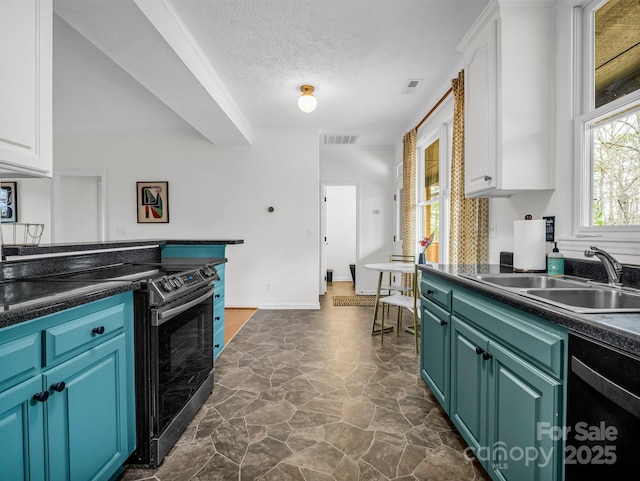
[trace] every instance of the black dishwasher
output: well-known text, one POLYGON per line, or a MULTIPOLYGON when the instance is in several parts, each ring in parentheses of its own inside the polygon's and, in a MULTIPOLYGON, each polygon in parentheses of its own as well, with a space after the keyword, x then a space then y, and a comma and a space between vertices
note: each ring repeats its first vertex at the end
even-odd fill
POLYGON ((629 473, 637 472, 640 449, 640 358, 584 336, 571 333, 569 337, 569 371, 567 393, 567 414, 565 468, 565 481, 581 481, 611 479, 628 479, 629 473))

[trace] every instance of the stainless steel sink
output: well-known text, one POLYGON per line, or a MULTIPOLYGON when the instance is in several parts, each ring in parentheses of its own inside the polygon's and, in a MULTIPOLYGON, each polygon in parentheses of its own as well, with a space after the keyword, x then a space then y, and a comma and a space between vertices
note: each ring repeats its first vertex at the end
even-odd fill
POLYGON ((617 288, 592 282, 586 279, 582 280, 578 278, 557 278, 542 274, 517 274, 506 273, 502 274, 486 274, 470 275, 466 277, 551 305, 579 313, 613 313, 640 312, 640 291, 626 288, 617 288))
POLYGON ((480 274, 482 275, 469 276, 478 280, 505 288, 516 289, 545 288, 565 288, 588 287, 584 281, 574 280, 570 280, 562 278, 556 278, 541 274, 480 274))
POLYGON ((640 312, 640 295, 616 289, 593 287, 589 288, 563 289, 528 289, 520 292, 528 297, 579 313, 605 313, 640 312))

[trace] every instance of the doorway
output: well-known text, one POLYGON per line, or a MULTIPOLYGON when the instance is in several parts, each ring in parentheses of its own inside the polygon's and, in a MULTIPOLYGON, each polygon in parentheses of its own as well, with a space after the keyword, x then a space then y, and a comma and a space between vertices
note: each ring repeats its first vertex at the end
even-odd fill
POLYGON ((321 232, 321 250, 320 294, 326 294, 327 277, 331 277, 332 282, 358 280, 355 272, 358 256, 358 186, 356 182, 347 182, 345 183, 323 183, 321 191, 322 195, 321 232))
POLYGON ((106 173, 102 171, 56 171, 53 178, 52 207, 52 242, 61 243, 106 241, 106 173))

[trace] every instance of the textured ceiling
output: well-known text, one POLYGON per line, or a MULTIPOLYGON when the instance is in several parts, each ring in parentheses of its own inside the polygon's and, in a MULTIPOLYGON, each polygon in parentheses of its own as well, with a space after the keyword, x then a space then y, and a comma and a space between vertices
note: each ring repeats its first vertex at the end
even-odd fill
MULTIPOLYGON (((326 135, 358 135, 356 145, 392 145, 400 140, 404 132, 415 125, 444 92, 463 62, 455 47, 489 0, 173 0, 55 0, 54 61, 64 64, 64 68, 54 65, 54 100, 61 110, 54 113, 55 125, 62 131, 85 127, 91 101, 76 107, 87 112, 73 112, 73 95, 100 100, 99 92, 82 92, 93 87, 82 77, 100 77, 99 86, 114 96, 120 88, 124 99, 140 94, 133 117, 137 128, 158 128, 191 126, 214 143, 250 143, 253 129, 314 128, 326 135), (302 84, 314 84, 319 107, 313 112, 305 115, 296 106, 302 84), (422 80, 412 95, 402 94, 409 79, 422 80), (91 72, 74 72, 84 66, 91 72)), ((126 104, 101 102, 94 123, 96 129, 127 128, 116 123, 126 113, 126 104)))

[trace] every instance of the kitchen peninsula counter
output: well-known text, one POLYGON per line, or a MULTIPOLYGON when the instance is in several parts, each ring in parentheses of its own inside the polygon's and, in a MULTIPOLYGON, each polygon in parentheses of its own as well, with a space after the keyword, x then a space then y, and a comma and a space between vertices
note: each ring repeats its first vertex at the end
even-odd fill
POLYGON ((419 265, 421 273, 434 276, 455 284, 517 309, 530 313, 573 331, 579 332, 618 348, 624 351, 640 355, 640 313, 608 313, 588 314, 576 313, 563 309, 520 295, 516 292, 503 289, 465 277, 483 274, 513 273, 512 267, 503 265, 476 264, 478 265, 419 265))
MULTIPOLYGON (((119 277, 129 275, 127 263, 140 264, 161 262, 162 256, 161 249, 166 246, 205 248, 209 246, 221 246, 243 244, 243 239, 204 239, 200 240, 147 239, 141 240, 54 244, 23 247, 3 247, 3 255, 12 258, 0 263, 0 329, 118 294, 139 289, 142 285, 136 279, 107 279, 98 282, 89 275, 84 279, 76 275, 76 281, 63 280, 54 276, 65 273, 76 273, 102 266, 123 264, 115 275, 119 277)), ((226 263, 225 257, 206 259, 215 264, 226 263)))
POLYGON ((243 244, 245 240, 239 239, 233 239, 211 240, 207 239, 199 240, 190 239, 182 240, 170 239, 172 240, 144 239, 143 240, 117 241, 103 241, 76 243, 65 243, 43 244, 36 246, 7 246, 2 248, 2 257, 44 255, 51 254, 61 254, 77 252, 100 250, 125 249, 129 249, 138 247, 171 245, 175 244, 186 245, 230 245, 243 244))
POLYGON ((2 304, 2 310, 0 310, 0 329, 51 314, 122 293, 135 290, 140 288, 140 282, 134 281, 106 281, 102 283, 66 283, 53 280, 49 282, 20 280, 0 284, 0 297, 2 304))

